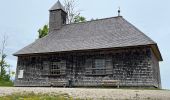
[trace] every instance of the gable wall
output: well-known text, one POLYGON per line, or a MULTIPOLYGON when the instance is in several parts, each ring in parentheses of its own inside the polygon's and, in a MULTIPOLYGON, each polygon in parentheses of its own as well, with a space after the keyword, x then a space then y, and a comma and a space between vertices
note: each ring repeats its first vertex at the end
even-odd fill
POLYGON ((151 51, 152 57, 152 63, 153 75, 153 79, 155 87, 157 87, 161 88, 161 80, 160 73, 159 62, 154 53, 152 52, 154 51, 151 51))

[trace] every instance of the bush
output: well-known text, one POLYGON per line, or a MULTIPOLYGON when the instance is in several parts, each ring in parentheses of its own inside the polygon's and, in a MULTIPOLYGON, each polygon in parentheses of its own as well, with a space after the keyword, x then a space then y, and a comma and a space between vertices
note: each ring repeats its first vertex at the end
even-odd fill
POLYGON ((10 87, 14 85, 12 81, 11 80, 9 81, 2 81, 1 79, 0 84, 0 86, 5 86, 3 87, 8 86, 9 87, 10 85, 10 87))

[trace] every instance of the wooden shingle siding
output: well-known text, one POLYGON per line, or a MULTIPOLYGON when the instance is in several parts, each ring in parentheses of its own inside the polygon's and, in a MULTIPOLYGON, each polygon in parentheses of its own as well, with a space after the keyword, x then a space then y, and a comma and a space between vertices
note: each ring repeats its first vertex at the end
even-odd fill
POLYGON ((150 48, 146 46, 143 47, 127 48, 114 50, 102 51, 96 51, 76 53, 55 54, 51 55, 44 55, 40 56, 38 55, 34 57, 37 59, 34 64, 32 64, 30 59, 33 57, 29 56, 31 57, 24 56, 26 57, 19 57, 18 62, 26 62, 20 60, 27 60, 27 63, 18 63, 18 65, 17 70, 24 69, 24 77, 25 78, 21 79, 16 78, 15 85, 16 86, 52 86, 50 85, 57 86, 63 86, 60 84, 64 81, 68 87, 70 79, 72 82, 72 86, 102 86, 102 81, 105 80, 119 80, 120 82, 120 86, 133 86, 154 87, 160 87, 160 77, 158 73, 159 71, 158 61, 154 60, 156 64, 152 63, 153 56, 152 52, 150 48), (61 74, 56 75, 52 75, 50 72, 51 68, 51 63, 55 61, 52 59, 46 62, 46 58, 50 59, 50 57, 53 57, 62 62, 61 70, 61 74), (105 73, 100 74, 93 74, 93 70, 97 70, 93 67, 94 65, 94 59, 104 59, 105 63, 105 73), (40 62, 37 58, 41 59, 41 61, 40 62))
POLYGON ((154 85, 157 87, 161 88, 161 83, 160 72, 158 60, 153 53, 154 52, 151 52, 152 56, 151 66, 153 70, 153 77, 154 85))

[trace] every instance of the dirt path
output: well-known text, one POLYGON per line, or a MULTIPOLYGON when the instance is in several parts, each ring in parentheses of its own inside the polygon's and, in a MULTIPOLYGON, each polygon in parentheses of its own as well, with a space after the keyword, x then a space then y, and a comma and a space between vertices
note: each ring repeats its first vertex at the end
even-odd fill
POLYGON ((44 88, 36 87, 38 88, 32 87, 26 87, 28 88, 22 87, 0 87, 0 96, 5 95, 6 95, 17 92, 22 92, 26 91, 28 92, 32 92, 32 91, 36 93, 48 93, 52 92, 59 93, 66 93, 73 97, 86 99, 87 98, 91 98, 96 100, 100 99, 113 100, 117 99, 116 100, 124 99, 129 100, 133 99, 137 100, 141 99, 141 100, 145 99, 146 100, 170 100, 170 91, 166 90, 139 90, 121 89, 108 89, 90 88, 44 88))

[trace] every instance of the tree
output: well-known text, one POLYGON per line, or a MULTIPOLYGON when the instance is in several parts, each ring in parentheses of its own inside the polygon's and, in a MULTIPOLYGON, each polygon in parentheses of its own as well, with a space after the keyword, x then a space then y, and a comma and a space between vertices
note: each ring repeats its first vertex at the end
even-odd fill
POLYGON ((38 31, 39 34, 39 38, 41 38, 47 35, 49 30, 48 25, 44 25, 42 29, 40 28, 38 31))
POLYGON ((74 24, 75 23, 85 22, 86 20, 86 18, 82 16, 75 16, 74 20, 74 24))
POLYGON ((67 24, 74 23, 75 22, 75 18, 79 16, 80 16, 80 9, 79 11, 77 10, 76 9, 77 1, 75 0, 64 0, 64 4, 65 10, 67 14, 67 24))
POLYGON ((2 76, 4 74, 4 70, 3 63, 4 65, 4 60, 6 56, 4 53, 4 51, 6 46, 6 42, 7 36, 6 38, 5 34, 2 40, 2 46, 1 44, 2 47, 0 49, 0 75, 2 76))
POLYGON ((6 44, 7 38, 5 35, 2 41, 2 46, 0 50, 0 80, 9 81, 10 79, 10 75, 6 73, 6 68, 9 68, 10 65, 6 63, 8 62, 5 61, 5 59, 7 56, 4 52, 6 48, 6 44))

